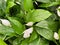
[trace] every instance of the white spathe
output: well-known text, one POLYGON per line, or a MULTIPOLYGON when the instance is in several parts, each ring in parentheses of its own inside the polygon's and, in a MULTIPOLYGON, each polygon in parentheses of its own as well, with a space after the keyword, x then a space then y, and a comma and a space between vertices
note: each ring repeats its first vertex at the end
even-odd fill
POLYGON ((26 38, 30 37, 30 35, 33 31, 33 27, 32 27, 28 29, 27 29, 22 33, 24 33, 23 37, 26 38))
POLYGON ((8 26, 12 27, 11 26, 11 25, 9 21, 5 19, 0 19, 1 20, 3 25, 8 26))
POLYGON ((60 5, 57 10, 57 13, 60 18, 60 9, 59 11, 60 7, 60 5))
POLYGON ((33 24, 33 22, 29 22, 25 25, 30 26, 34 25, 33 24))
POLYGON ((54 32, 54 39, 59 40, 59 36, 57 32, 54 32))

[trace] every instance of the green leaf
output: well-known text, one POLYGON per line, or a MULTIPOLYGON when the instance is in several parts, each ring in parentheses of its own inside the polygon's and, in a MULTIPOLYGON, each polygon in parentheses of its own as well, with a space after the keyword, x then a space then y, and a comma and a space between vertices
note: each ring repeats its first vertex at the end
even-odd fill
POLYGON ((0 34, 0 39, 4 40, 6 37, 6 35, 0 34))
POLYGON ((6 1, 4 0, 0 0, 0 17, 3 16, 4 16, 6 7, 6 1))
POLYGON ((15 34, 14 30, 10 27, 4 26, 1 24, 0 25, 0 34, 3 34, 7 36, 11 36, 15 35, 15 34))
POLYGON ((30 42, 31 42, 37 38, 38 36, 36 32, 34 30, 32 34, 30 37, 29 43, 30 42))
POLYGON ((40 35, 49 40, 54 40, 53 34, 54 36, 54 34, 52 30, 43 28, 35 27, 35 29, 39 35, 40 35))
POLYGON ((22 45, 28 45, 29 44, 28 40, 29 42, 29 37, 28 39, 24 39, 21 44, 22 45))
POLYGON ((54 2, 50 3, 44 3, 39 6, 40 7, 48 7, 55 6, 60 4, 59 2, 54 2))
POLYGON ((31 0, 23 0, 23 7, 25 11, 29 11, 29 10, 33 9, 33 1, 31 0))
POLYGON ((26 15, 26 21, 28 22, 32 21, 30 22, 36 22, 41 21, 47 19, 50 15, 51 17, 51 13, 49 11, 41 9, 35 9, 37 10, 33 10, 26 15))
POLYGON ((37 0, 38 2, 49 3, 52 1, 50 0, 37 0))
POLYGON ((28 44, 31 45, 40 45, 40 39, 38 37, 37 39, 33 41, 30 43, 28 44))
POLYGON ((14 6, 15 4, 13 0, 7 0, 7 2, 6 13, 8 13, 10 8, 14 6))
POLYGON ((4 12, 1 8, 0 10, 0 17, 3 16, 4 16, 4 12))
POLYGON ((6 1, 4 0, 0 0, 0 10, 1 8, 4 12, 6 8, 6 1))
POLYGON ((21 35, 25 29, 25 26, 20 23, 19 21, 14 19, 10 17, 7 18, 10 20, 10 21, 12 25, 12 27, 17 34, 21 35))
POLYGON ((39 37, 38 39, 37 37, 37 39, 30 43, 28 44, 31 45, 49 45, 49 42, 46 40, 39 37))
POLYGON ((47 39, 41 38, 40 39, 40 45, 49 45, 49 41, 45 40, 47 39))
POLYGON ((18 38, 17 38, 13 41, 13 45, 20 45, 22 40, 24 39, 20 37, 18 38))
POLYGON ((0 40, 0 45, 7 45, 1 38, 0 40))
POLYGON ((48 30, 48 22, 45 20, 39 22, 35 25, 42 28, 47 28, 48 30))
POLYGON ((42 28, 50 29, 54 31, 58 30, 57 29, 57 25, 58 26, 57 22, 53 21, 52 21, 42 20, 44 21, 41 21, 35 25, 42 28))

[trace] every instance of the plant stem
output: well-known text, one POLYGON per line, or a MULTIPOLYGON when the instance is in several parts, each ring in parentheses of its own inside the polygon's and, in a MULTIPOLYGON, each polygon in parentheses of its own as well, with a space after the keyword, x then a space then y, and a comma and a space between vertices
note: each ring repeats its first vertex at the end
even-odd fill
POLYGON ((55 45, 60 45, 55 41, 57 40, 53 41, 57 44, 55 45))

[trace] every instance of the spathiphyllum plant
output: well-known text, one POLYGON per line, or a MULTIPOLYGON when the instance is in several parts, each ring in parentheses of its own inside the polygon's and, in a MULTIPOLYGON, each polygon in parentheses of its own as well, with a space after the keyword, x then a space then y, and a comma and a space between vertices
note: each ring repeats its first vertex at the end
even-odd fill
POLYGON ((0 0, 0 45, 60 45, 60 0, 0 0))

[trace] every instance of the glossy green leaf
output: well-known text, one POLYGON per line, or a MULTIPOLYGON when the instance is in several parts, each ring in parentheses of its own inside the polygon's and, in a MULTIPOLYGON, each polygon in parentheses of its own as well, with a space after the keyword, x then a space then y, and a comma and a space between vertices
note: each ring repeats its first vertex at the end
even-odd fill
POLYGON ((40 7, 48 7, 55 6, 60 4, 59 2, 54 2, 50 3, 44 3, 39 6, 40 7))
POLYGON ((28 40, 29 42, 29 37, 28 39, 24 39, 21 44, 22 45, 28 45, 29 44, 28 40))
POLYGON ((24 10, 28 11, 32 9, 33 9, 33 1, 31 0, 23 0, 23 6, 24 10))
POLYGON ((40 39, 40 45, 49 45, 49 41, 45 40, 47 39, 41 38, 40 39))
POLYGON ((10 20, 10 21, 12 25, 12 27, 17 34, 21 35, 25 29, 25 26, 20 23, 19 21, 14 19, 10 17, 7 18, 10 20))
POLYGON ((6 8, 6 1, 4 0, 0 0, 0 10, 1 8, 4 12, 6 8))
POLYGON ((36 26, 44 28, 47 28, 48 30, 48 22, 44 20, 45 21, 40 21, 40 22, 36 24, 36 26))
POLYGON ((7 2, 6 13, 8 13, 10 8, 14 6, 15 4, 13 0, 7 0, 7 2))
POLYGON ((1 8, 0 11, 0 16, 4 16, 4 12, 1 8))
POLYGON ((0 45, 7 45, 1 38, 0 40, 0 45))
POLYGON ((49 45, 49 42, 46 40, 39 37, 38 39, 37 37, 37 39, 30 43, 28 44, 31 45, 49 45))
POLYGON ((36 32, 34 30, 33 33, 31 35, 29 42, 31 42, 37 38, 38 36, 36 32))
POLYGON ((17 38, 13 41, 13 45, 21 45, 21 41, 24 39, 20 37, 18 38, 17 38))
POLYGON ((38 37, 37 39, 33 41, 30 43, 28 44, 31 45, 40 45, 40 39, 38 37))
POLYGON ((49 3, 52 1, 50 0, 37 0, 38 2, 49 3))
POLYGON ((14 30, 10 27, 2 26, 4 25, 0 24, 0 34, 2 34, 10 36, 16 35, 15 34, 14 30))
MULTIPOLYGON (((60 8, 60 0, 0 0, 0 19, 8 19, 10 21, 11 25, 11 27, 5 26, 3 25, 1 21, 0 22, 0 45, 60 45, 60 18, 57 13, 58 13, 57 9, 60 8), (34 29, 32 33, 30 33, 30 37, 28 38, 24 38, 23 35, 24 37, 24 33, 23 33, 25 30, 30 28, 32 26, 27 26, 26 24, 30 22, 33 22, 34 23, 32 27, 34 27, 34 29), (59 40, 54 39, 54 32, 58 32, 59 38, 59 40)), ((25 32, 25 34, 29 33, 30 32, 25 32)), ((31 25, 30 23, 29 25, 31 25)))
POLYGON ((0 39, 4 40, 6 37, 6 35, 0 34, 0 39))
POLYGON ((6 1, 4 0, 0 0, 0 17, 3 16, 4 16, 6 7, 6 1))
POLYGON ((54 34, 52 30, 43 28, 35 27, 35 29, 39 35, 40 35, 49 40, 54 40, 53 34, 54 36, 54 34))
POLYGON ((41 9, 35 9, 37 10, 33 10, 26 15, 26 21, 28 22, 33 21, 31 22, 36 22, 41 21, 47 19, 50 15, 51 17, 51 13, 49 11, 41 9))
POLYGON ((40 22, 35 25, 42 28, 50 29, 54 31, 58 30, 57 29, 57 25, 58 26, 57 22, 53 21, 50 21, 44 20, 40 22))

